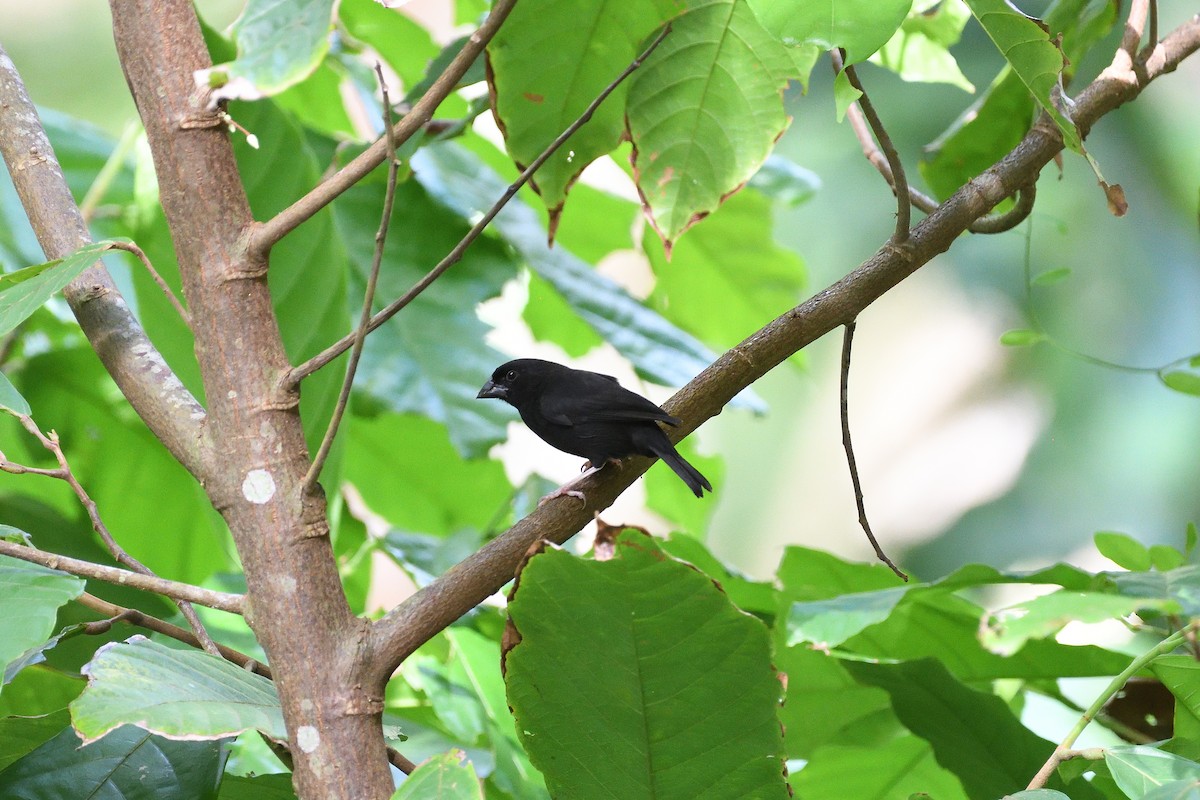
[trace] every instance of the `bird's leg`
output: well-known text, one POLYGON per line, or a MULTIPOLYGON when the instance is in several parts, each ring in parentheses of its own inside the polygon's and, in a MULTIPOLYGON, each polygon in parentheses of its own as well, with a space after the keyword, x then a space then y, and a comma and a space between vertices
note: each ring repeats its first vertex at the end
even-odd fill
POLYGON ((586 503, 586 498, 583 492, 572 488, 591 475, 597 472, 607 464, 613 464, 619 466, 621 462, 617 459, 609 459, 599 466, 594 466, 585 461, 580 475, 539 500, 539 506, 553 499, 563 496, 569 496, 577 498, 582 502, 586 503))

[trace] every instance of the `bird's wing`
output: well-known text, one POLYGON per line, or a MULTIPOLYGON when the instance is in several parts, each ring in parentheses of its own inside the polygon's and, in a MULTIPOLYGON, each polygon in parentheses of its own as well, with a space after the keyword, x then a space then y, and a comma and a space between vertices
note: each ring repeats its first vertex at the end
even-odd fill
POLYGON ((660 421, 672 425, 678 425, 680 420, 671 416, 649 400, 620 386, 614 378, 596 373, 583 373, 565 385, 557 385, 542 394, 540 401, 542 415, 556 424, 571 426, 596 421, 660 421))

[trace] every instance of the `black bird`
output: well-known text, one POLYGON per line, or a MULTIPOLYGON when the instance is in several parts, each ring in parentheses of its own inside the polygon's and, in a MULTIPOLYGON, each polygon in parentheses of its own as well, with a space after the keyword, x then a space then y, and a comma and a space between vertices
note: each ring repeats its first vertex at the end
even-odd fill
POLYGON ((620 386, 615 377, 588 371, 578 370, 540 359, 517 359, 498 366, 476 397, 502 399, 517 409, 526 425, 545 442, 562 451, 586 458, 594 470, 611 461, 634 455, 660 458, 682 479, 697 497, 702 497, 704 489, 713 491, 710 482, 677 452, 658 422, 676 426, 681 422, 647 399, 620 386))

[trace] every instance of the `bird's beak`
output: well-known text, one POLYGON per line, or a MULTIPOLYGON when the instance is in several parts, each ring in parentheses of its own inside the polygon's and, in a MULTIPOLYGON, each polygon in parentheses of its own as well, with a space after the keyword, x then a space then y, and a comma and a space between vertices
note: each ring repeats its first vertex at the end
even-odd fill
POLYGON ((488 398, 507 399, 507 387, 496 385, 492 380, 488 380, 483 386, 477 395, 477 399, 488 398))

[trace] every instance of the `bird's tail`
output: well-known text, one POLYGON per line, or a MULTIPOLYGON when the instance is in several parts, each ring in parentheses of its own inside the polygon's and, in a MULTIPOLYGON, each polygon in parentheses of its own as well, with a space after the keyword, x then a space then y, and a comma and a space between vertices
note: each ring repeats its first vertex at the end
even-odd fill
POLYGON ((713 491, 709 481, 693 466, 687 461, 668 443, 666 449, 661 449, 655 454, 674 471, 697 497, 703 497, 703 490, 713 491))

